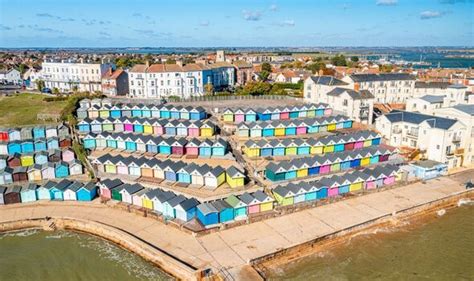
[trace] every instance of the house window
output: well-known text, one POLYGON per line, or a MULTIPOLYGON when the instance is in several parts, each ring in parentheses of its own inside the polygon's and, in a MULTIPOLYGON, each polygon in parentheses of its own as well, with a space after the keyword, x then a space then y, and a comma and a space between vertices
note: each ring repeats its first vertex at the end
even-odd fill
POLYGON ((343 101, 343 106, 348 106, 348 101, 349 100, 345 99, 343 101))
POLYGON ((440 150, 438 149, 440 149, 440 145, 436 145, 436 149, 440 150))

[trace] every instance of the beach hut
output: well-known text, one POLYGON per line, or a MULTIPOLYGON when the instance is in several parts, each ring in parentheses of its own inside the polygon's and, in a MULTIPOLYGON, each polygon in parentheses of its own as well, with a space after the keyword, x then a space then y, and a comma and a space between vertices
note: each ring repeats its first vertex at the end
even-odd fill
POLYGON ((34 127, 33 128, 33 135, 34 139, 43 138, 47 137, 46 136, 45 126, 36 126, 34 127))
POLYGON ((36 191, 38 187, 39 186, 35 183, 31 183, 27 185, 22 187, 20 191, 20 196, 22 204, 23 203, 36 201, 37 200, 36 191))
POLYGON ((232 166, 226 169, 226 180, 230 187, 233 188, 240 187, 245 185, 245 174, 241 170, 236 168, 235 166, 232 166))
POLYGON ((210 157, 212 154, 212 147, 213 143, 208 139, 206 139, 200 143, 199 150, 199 156, 204 157, 210 157))
POLYGON ((190 110, 190 119, 195 120, 201 120, 207 118, 207 114, 204 108, 200 106, 199 106, 190 110))
POLYGON ((122 201, 122 195, 121 191, 125 184, 123 183, 112 189, 111 190, 111 199, 117 200, 118 201, 122 201))
POLYGON ((97 186, 98 186, 100 196, 104 198, 110 199, 112 198, 112 194, 111 190, 124 183, 119 179, 110 179, 108 178, 104 180, 99 182, 98 182, 97 186))
POLYGON ((121 197, 122 200, 120 201, 131 204, 133 203, 132 198, 133 194, 134 194, 140 191, 144 188, 143 186, 137 183, 138 184, 125 184, 119 187, 118 188, 122 198, 121 197))
POLYGON ((177 155, 181 156, 185 154, 185 146, 187 142, 185 139, 181 138, 173 140, 172 139, 171 148, 171 152, 173 155, 177 155))
POLYGON ((4 142, 9 141, 9 139, 8 130, 3 128, 0 128, 0 142, 4 142))
POLYGON ((224 108, 223 115, 223 121, 226 122, 234 122, 234 113, 232 109, 230 108, 226 108, 225 110, 224 108))
POLYGON ((64 189, 63 194, 63 200, 67 201, 65 200, 77 201, 77 193, 76 193, 84 184, 80 182, 76 181, 74 181, 68 186, 64 189))
POLYGON ((62 161, 55 164, 55 177, 57 178, 61 178, 69 176, 69 166, 67 162, 62 161))
POLYGON ((22 166, 13 168, 12 178, 14 182, 22 181, 26 181, 28 180, 27 169, 26 167, 20 167, 22 166))
POLYGON ((30 153, 26 154, 22 154, 20 157, 21 166, 28 167, 26 166, 30 166, 34 164, 34 155, 30 153))
POLYGON ((20 136, 22 140, 29 140, 33 139, 33 137, 32 128, 30 127, 23 127, 25 128, 21 128, 20 132, 20 136))
POLYGON ((236 123, 240 123, 245 121, 245 114, 244 110, 243 110, 239 108, 234 111, 234 122, 236 123))
POLYGON ((47 138, 58 137, 58 133, 57 128, 56 126, 46 126, 45 129, 45 137, 47 138))
POLYGON ((153 210, 153 203, 152 199, 155 195, 156 194, 162 190, 158 189, 147 189, 147 192, 143 194, 142 199, 142 206, 147 209, 152 210, 153 210))
POLYGON ((10 204, 21 203, 20 191, 22 190, 21 186, 10 186, 5 190, 4 197, 4 204, 10 204))
POLYGON ((8 130, 8 138, 10 142, 14 141, 18 141, 21 140, 21 130, 17 128, 11 128, 9 129, 8 130))
POLYGON ((88 119, 85 119, 80 121, 79 121, 77 126, 80 133, 87 133, 91 131, 90 121, 92 120, 88 119))
POLYGON ((218 216, 218 212, 214 206, 210 203, 201 203, 196 207, 197 209, 197 217, 204 227, 209 227, 219 223, 218 216))
POLYGON ((278 186, 272 190, 272 192, 275 198, 279 205, 285 206, 294 204, 294 194, 291 190, 284 186, 278 186))
POLYGON ((208 122, 205 123, 204 122, 200 128, 200 136, 203 137, 212 137, 214 134, 214 125, 212 123, 208 122))
POLYGON ((143 197, 145 193, 149 192, 149 189, 145 188, 143 188, 143 189, 137 192, 132 195, 132 205, 134 205, 138 207, 143 207, 142 203, 143 201, 143 197))
POLYGON ((90 128, 92 132, 98 133, 102 132, 102 125, 103 119, 93 119, 90 123, 90 128))
MULTIPOLYGON (((174 207, 175 217, 180 220, 185 222, 189 221, 195 217, 196 217, 196 209, 200 202, 194 198, 190 198, 180 202, 174 207)), ((174 203, 170 205, 172 205, 175 203, 173 202, 174 203)))
POLYGON ((212 156, 225 156, 226 152, 227 144, 223 139, 217 139, 213 144, 211 150, 212 148, 212 156))
POLYGON ((22 140, 21 143, 21 149, 22 153, 33 153, 34 151, 34 142, 31 140, 22 140))
POLYGON ((43 180, 50 179, 55 179, 55 170, 54 163, 48 163, 50 162, 43 164, 41 167, 41 176, 43 180))
POLYGON ((313 182, 300 182, 299 185, 305 190, 304 197, 304 201, 313 201, 317 199, 317 194, 318 186, 313 182))
POLYGON ((176 170, 180 168, 179 167, 177 163, 171 162, 167 162, 163 169, 165 177, 165 180, 172 182, 176 182, 177 181, 177 177, 176 170))
POLYGON ((221 166, 217 166, 209 170, 209 171, 204 174, 204 178, 205 186, 212 188, 216 188, 221 185, 225 181, 226 177, 225 171, 221 166))
POLYGON ((81 186, 76 192, 77 200, 80 201, 92 201, 97 195, 97 188, 96 184, 92 182, 88 182, 87 184, 81 186))
POLYGON ((163 191, 161 192, 157 192, 157 193, 153 195, 152 199, 153 203, 153 207, 155 211, 161 214, 163 213, 163 204, 168 201, 177 196, 172 192, 167 191, 163 191))
POLYGON ((262 121, 266 121, 271 120, 272 114, 271 115, 271 110, 268 108, 264 108, 266 109, 258 109, 256 110, 257 114, 257 119, 262 121))
POLYGON ((198 156, 199 154, 199 148, 200 142, 198 139, 194 139, 195 138, 188 140, 188 141, 185 146, 185 154, 187 155, 198 156))
POLYGON ((159 154, 166 155, 170 155, 172 152, 172 147, 170 141, 171 143, 171 139, 162 139, 159 143, 158 141, 159 153, 159 154))
POLYGON ((260 190, 257 191, 252 194, 252 195, 255 199, 259 201, 260 207, 260 212, 270 211, 273 210, 273 205, 275 200, 270 196, 264 192, 260 190))
POLYGON ((188 172, 188 168, 193 164, 188 165, 190 166, 184 166, 178 169, 176 175, 177 173, 177 181, 180 183, 187 185, 191 184, 191 176, 189 170, 188 172))
POLYGON ((260 202, 254 197, 248 193, 244 193, 237 197, 246 205, 247 205, 247 212, 249 215, 255 213, 259 213, 260 211, 260 202))
POLYGON ((245 112, 245 122, 255 122, 257 119, 257 113, 252 109, 246 109, 245 112))
POLYGON ((200 129, 198 125, 199 124, 193 123, 189 123, 188 127, 187 128, 187 135, 191 137, 199 137, 200 135, 200 129))
POLYGON ((36 139, 33 144, 35 153, 36 152, 43 151, 47 150, 47 143, 45 139, 36 139))
POLYGON ((181 136, 183 137, 188 136, 188 126, 185 124, 189 122, 178 122, 176 125, 176 134, 177 136, 181 136))
POLYGON ((221 199, 211 203, 218 212, 218 219, 219 223, 226 223, 234 220, 234 209, 225 201, 221 199))
POLYGON ((28 180, 31 181, 39 181, 43 180, 41 170, 42 172, 42 165, 36 164, 35 165, 28 167, 27 173, 28 175, 28 180))
POLYGON ((5 167, 4 169, 0 170, 0 184, 9 184, 13 183, 13 169, 9 167, 5 167))
POLYGON ((8 155, 8 143, 6 142, 0 142, 0 155, 8 155))
POLYGON ((327 196, 330 197, 336 197, 339 193, 339 189, 338 189, 340 184, 339 183, 336 179, 336 178, 331 177, 329 178, 324 178, 319 181, 319 185, 320 184, 325 187, 327 187, 327 196))
POLYGON ((234 210, 234 219, 237 220, 241 220, 247 218, 247 205, 243 202, 236 196, 234 195, 229 195, 225 200, 234 210))
POLYGON ((6 155, 0 155, 0 170, 5 168, 6 166, 7 168, 7 162, 8 156, 6 155))
POLYGON ((8 155, 12 155, 16 153, 20 153, 22 152, 21 145, 20 141, 12 141, 7 144, 8 155))
POLYGON ((17 167, 21 166, 21 154, 19 153, 15 153, 15 154, 7 158, 6 162, 8 167, 17 167))
POLYGON ((68 180, 64 179, 49 189, 50 195, 51 200, 57 200, 61 201, 64 200, 64 192, 68 186, 74 183, 68 180))
POLYGON ((204 179, 204 175, 207 171, 207 169, 208 169, 206 165, 202 166, 199 166, 195 165, 191 171, 190 169, 191 180, 191 184, 194 186, 199 187, 204 185, 205 183, 204 179))
POLYGON ((297 204, 303 202, 305 202, 305 198, 306 190, 304 187, 304 184, 289 183, 286 187, 288 189, 293 193, 293 204, 297 204))
POLYGON ((7 189, 8 188, 4 186, 0 186, 0 205, 4 205, 5 204, 4 200, 4 196, 7 189))
POLYGON ((179 203, 180 203, 186 200, 186 199, 187 198, 182 195, 178 195, 163 203, 163 211, 162 215, 166 218, 171 218, 171 219, 176 217, 175 211, 175 207, 177 207, 179 203))
POLYGON ((55 137, 51 138, 48 138, 46 141, 47 146, 48 150, 57 149, 59 149, 59 139, 55 137))

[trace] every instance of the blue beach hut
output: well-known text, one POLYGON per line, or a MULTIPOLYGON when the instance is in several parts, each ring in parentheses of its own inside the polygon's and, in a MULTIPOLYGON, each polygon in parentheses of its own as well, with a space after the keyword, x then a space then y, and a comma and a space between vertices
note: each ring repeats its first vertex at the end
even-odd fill
POLYGON ((46 137, 45 132, 45 127, 39 126, 33 128, 33 135, 34 139, 43 138, 45 138, 46 137))
POLYGON ((201 204, 197 206, 197 217, 202 224, 206 227, 213 225, 218 224, 219 221, 218 216, 218 212, 214 206, 210 203, 201 203, 201 204))
POLYGON ((57 183, 53 181, 49 181, 44 184, 45 185, 39 186, 36 190, 36 196, 38 200, 51 200, 51 196, 50 189, 56 185, 57 183))
POLYGON ((8 153, 9 154, 11 155, 17 153, 21 153, 21 145, 19 141, 16 141, 8 143, 7 147, 8 153))
POLYGON ((22 153, 30 153, 34 152, 34 146, 33 141, 29 140, 25 140, 21 142, 21 149, 22 153))
POLYGON ((39 151, 43 151, 47 150, 47 144, 45 140, 43 139, 38 139, 34 141, 34 151, 39 152, 39 151))
POLYGON ((69 167, 67 163, 63 161, 62 161, 55 164, 55 177, 58 178, 63 178, 69 176, 69 167))
POLYGON ((76 191, 77 200, 80 201, 92 201, 97 195, 97 187, 95 183, 91 182, 90 182, 85 185, 84 185, 76 191))
POLYGON ((222 200, 218 200, 211 203, 218 212, 218 219, 219 223, 224 223, 235 220, 234 219, 234 210, 226 201, 222 200))
POLYGON ((22 187, 20 191, 20 196, 22 204, 23 203, 36 201, 37 200, 36 191, 38 187, 38 185, 34 183, 31 183, 27 185, 22 187))

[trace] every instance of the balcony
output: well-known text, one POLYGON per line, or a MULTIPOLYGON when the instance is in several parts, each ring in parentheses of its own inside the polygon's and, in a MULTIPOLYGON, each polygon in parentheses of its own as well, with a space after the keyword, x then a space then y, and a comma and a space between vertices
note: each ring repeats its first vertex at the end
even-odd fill
POLYGON ((392 133, 397 134, 401 134, 402 132, 403 131, 399 128, 394 128, 393 130, 392 128, 392 133))
POLYGON ((455 143, 460 143, 461 141, 461 137, 456 135, 456 136, 453 137, 452 142, 455 143))
POLYGON ((412 131, 407 131, 407 136, 409 137, 418 138, 418 132, 412 131))
POLYGON ((454 153, 454 154, 459 155, 463 155, 465 151, 464 148, 459 148, 455 150, 454 153))

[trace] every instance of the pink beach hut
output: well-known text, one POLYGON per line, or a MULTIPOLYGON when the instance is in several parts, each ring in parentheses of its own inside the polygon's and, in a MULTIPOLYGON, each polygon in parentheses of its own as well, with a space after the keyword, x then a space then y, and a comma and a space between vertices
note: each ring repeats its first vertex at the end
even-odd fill
POLYGON ((254 197, 248 193, 245 193, 237 197, 241 200, 241 201, 247 205, 248 214, 257 213, 261 212, 260 211, 260 202, 254 197))
POLYGON ((132 132, 134 131, 133 127, 134 127, 132 123, 129 119, 125 119, 123 123, 124 123, 124 131, 128 132, 132 132))
POLYGON ((280 119, 282 120, 286 120, 290 118, 290 109, 288 107, 284 107, 280 113, 280 119))
POLYGON ((298 135, 302 135, 307 134, 307 128, 309 127, 308 124, 307 124, 303 121, 301 122, 300 122, 296 129, 296 134, 298 135))
POLYGON ((185 146, 185 154, 189 155, 198 156, 199 154, 199 147, 200 141, 197 139, 192 139, 188 141, 188 142, 185 146))
POLYGON ((354 149, 359 149, 364 147, 364 140, 363 136, 361 136, 355 141, 354 145, 354 149))
POLYGON ((332 109, 330 108, 325 108, 324 111, 324 115, 326 116, 330 116, 332 113, 332 109))
POLYGON ((234 113, 235 123, 240 123, 245 121, 245 113, 242 109, 238 108, 234 113))
POLYGON ((192 123, 190 123, 188 129, 188 135, 192 137, 199 137, 200 133, 200 129, 198 125, 194 122, 192 123))
POLYGON ((330 172, 331 165, 331 161, 328 159, 326 159, 322 164, 320 167, 320 174, 325 174, 330 172))

